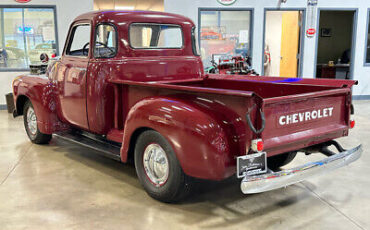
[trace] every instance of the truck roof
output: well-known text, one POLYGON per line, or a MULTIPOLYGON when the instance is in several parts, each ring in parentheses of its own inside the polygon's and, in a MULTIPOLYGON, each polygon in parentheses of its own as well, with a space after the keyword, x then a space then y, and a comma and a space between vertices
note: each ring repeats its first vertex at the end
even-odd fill
POLYGON ((111 22, 115 24, 137 22, 151 22, 157 23, 180 24, 186 24, 194 26, 194 23, 188 18, 184 16, 170 13, 163 12, 147 11, 133 11, 111 10, 103 10, 101 11, 94 11, 83 14, 74 19, 75 21, 84 20, 91 20, 96 23, 103 22, 111 22))

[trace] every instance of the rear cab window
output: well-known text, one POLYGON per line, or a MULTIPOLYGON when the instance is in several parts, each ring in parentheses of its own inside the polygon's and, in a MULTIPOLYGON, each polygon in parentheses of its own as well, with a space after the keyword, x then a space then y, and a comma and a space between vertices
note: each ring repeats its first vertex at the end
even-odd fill
POLYGON ((130 47, 137 49, 179 49, 183 48, 184 41, 183 40, 183 35, 181 27, 177 25, 146 23, 134 23, 130 25, 129 33, 130 47))

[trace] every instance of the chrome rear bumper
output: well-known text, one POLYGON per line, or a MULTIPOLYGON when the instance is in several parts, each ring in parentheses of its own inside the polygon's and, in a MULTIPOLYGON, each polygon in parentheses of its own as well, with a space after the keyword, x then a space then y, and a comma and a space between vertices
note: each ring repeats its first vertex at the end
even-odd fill
POLYGON ((271 171, 265 174, 244 177, 241 183, 241 191, 245 194, 250 194, 263 192, 276 189, 290 185, 304 180, 310 177, 314 176, 318 174, 327 172, 347 165, 355 161, 360 158, 362 151, 362 144, 352 149, 347 150, 331 156, 320 161, 312 162, 290 169, 274 172, 271 171))

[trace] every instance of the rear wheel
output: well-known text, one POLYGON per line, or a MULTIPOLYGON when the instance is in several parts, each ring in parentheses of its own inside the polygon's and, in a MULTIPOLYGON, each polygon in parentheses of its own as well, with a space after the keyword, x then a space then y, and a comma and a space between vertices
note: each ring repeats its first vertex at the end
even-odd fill
POLYGON ((298 152, 289 152, 285 153, 274 156, 267 158, 267 160, 268 168, 272 170, 277 170, 281 167, 288 164, 289 163, 294 159, 297 153, 298 152))
POLYGON ((36 144, 45 144, 49 143, 52 137, 51 135, 42 133, 38 128, 37 121, 36 113, 35 112, 32 104, 29 100, 25 103, 23 112, 24 124, 25 128, 28 136, 31 141, 36 144))
POLYGON ((144 132, 139 136, 135 146, 135 165, 137 174, 140 181, 146 192, 153 198, 163 202, 175 202, 184 198, 190 192, 190 177, 184 174, 181 167, 171 146, 165 138, 159 133, 153 130, 149 130, 144 132))

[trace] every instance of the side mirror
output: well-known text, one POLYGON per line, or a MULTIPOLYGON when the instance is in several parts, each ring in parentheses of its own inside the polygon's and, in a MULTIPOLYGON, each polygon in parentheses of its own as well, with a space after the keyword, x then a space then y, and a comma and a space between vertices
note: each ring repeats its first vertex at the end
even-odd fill
POLYGON ((46 53, 42 53, 40 56, 40 59, 42 63, 47 63, 49 60, 49 58, 47 54, 46 53))

